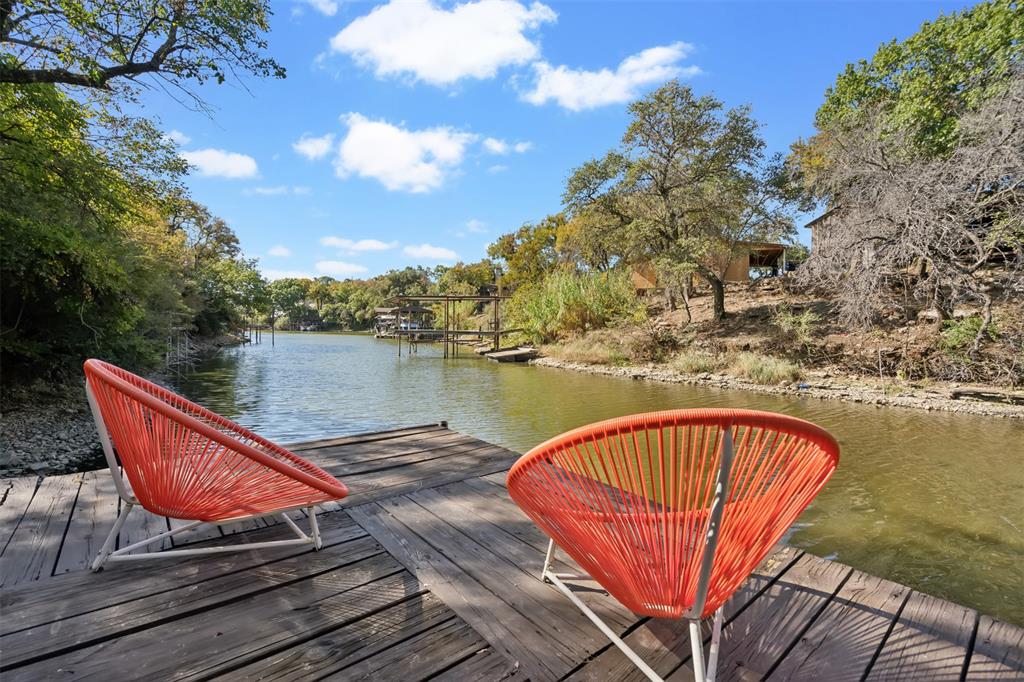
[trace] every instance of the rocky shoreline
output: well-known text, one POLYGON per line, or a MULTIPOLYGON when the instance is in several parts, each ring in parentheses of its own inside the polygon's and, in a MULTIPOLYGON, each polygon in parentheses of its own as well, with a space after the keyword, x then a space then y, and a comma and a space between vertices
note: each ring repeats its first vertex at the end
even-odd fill
MULTIPOLYGON (((44 391, 27 389, 7 398, 0 420, 0 477, 65 474, 104 468, 106 464, 93 419, 85 398, 84 386, 69 385, 55 391, 49 388, 44 391)), ((196 340, 189 348, 189 358, 193 360, 227 346, 241 343, 240 337, 226 335, 218 338, 196 340)), ((163 370, 146 374, 148 379, 162 385, 168 385, 168 376, 163 370)))
POLYGON ((592 374, 632 379, 677 383, 778 395, 807 397, 856 403, 904 407, 933 411, 940 411, 1024 420, 1024 405, 1017 405, 957 399, 951 399, 949 390, 908 386, 891 387, 887 390, 863 381, 836 378, 823 373, 812 373, 802 382, 786 385, 763 385, 729 375, 716 373, 684 374, 661 365, 609 366, 567 362, 548 357, 542 357, 529 361, 533 365, 592 374))

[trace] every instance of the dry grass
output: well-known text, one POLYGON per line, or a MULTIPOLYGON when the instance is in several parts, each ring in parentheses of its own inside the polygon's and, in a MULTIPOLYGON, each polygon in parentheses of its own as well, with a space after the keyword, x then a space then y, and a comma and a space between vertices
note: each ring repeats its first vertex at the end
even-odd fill
POLYGON ((601 365, 616 365, 623 364, 628 360, 621 348, 617 344, 598 338, 593 334, 588 336, 571 339, 562 343, 548 345, 544 347, 544 354, 559 360, 566 362, 601 365))
POLYGON ((798 365, 788 360, 747 352, 737 354, 728 368, 729 373, 741 378, 745 378, 758 384, 769 385, 779 384, 788 381, 798 381, 802 376, 802 371, 798 365))
POLYGON ((725 368, 730 363, 727 358, 704 351, 689 349, 683 351, 673 358, 669 364, 676 371, 687 374, 697 374, 714 372, 725 368))

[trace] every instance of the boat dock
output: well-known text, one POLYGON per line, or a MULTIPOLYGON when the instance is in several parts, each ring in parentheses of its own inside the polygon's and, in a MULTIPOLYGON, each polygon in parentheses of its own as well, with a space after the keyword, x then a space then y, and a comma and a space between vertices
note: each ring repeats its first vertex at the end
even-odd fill
MULTIPOLYGON (((547 539, 508 498, 503 479, 518 454, 450 429, 444 423, 310 442, 290 446, 350 486, 351 496, 324 509, 319 517, 325 547, 318 552, 295 546, 155 562, 125 562, 93 574, 86 569, 118 513, 118 500, 108 470, 58 476, 13 478, 0 481, 0 675, 4 681, 54 679, 205 679, 558 680, 641 680, 641 675, 566 598, 538 578, 547 539)), ((1024 629, 794 548, 778 546, 727 604, 719 680, 1007 680, 1024 678, 1024 629)), ((636 617, 591 582, 576 582, 575 592, 667 680, 691 680, 687 622, 636 617)), ((288 526, 268 519, 176 535, 174 546, 254 542, 287 537, 288 526)), ((120 547, 180 522, 140 512, 121 530, 120 547)), ((562 555, 562 571, 578 570, 562 555)))

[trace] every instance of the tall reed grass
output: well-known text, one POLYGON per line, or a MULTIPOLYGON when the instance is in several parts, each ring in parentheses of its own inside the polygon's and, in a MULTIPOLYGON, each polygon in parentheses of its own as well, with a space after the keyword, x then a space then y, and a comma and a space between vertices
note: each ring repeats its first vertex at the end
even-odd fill
POLYGON ((509 302, 508 319, 512 326, 522 329, 524 334, 534 343, 549 343, 557 339, 606 327, 618 321, 640 321, 644 316, 644 309, 627 274, 623 272, 591 273, 577 273, 569 271, 556 271, 546 276, 541 282, 520 287, 509 302))

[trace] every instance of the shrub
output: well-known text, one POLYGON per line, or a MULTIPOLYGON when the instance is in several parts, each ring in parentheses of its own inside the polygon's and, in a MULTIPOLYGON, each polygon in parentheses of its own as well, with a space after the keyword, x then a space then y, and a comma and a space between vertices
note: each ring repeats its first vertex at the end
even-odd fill
POLYGON ((803 375, 799 366, 787 360, 760 355, 748 352, 738 353, 728 370, 736 376, 748 379, 755 383, 767 385, 778 384, 784 381, 796 381, 803 375))
MULTIPOLYGON (((981 328, 983 321, 982 317, 978 315, 972 315, 960 319, 946 320, 943 324, 940 340, 940 347, 951 357, 963 356, 969 348, 971 348, 981 328)), ((984 334, 984 340, 998 340, 998 332, 995 325, 991 324, 984 334)))
POLYGON ((625 352, 630 360, 636 362, 661 362, 679 347, 679 340, 671 330, 665 327, 650 325, 642 325, 624 334, 622 341, 625 352))
POLYGON ((673 369, 682 373, 689 374, 697 374, 716 371, 722 369, 727 363, 726 359, 704 351, 692 349, 682 352, 673 359, 670 364, 673 369))
POLYGON ((603 273, 591 272, 582 274, 569 271, 556 271, 546 276, 540 283, 521 286, 515 293, 509 303, 508 317, 512 326, 520 328, 535 343, 549 343, 557 339, 606 327, 615 322, 642 319, 644 315, 643 308, 626 273, 622 272, 603 273))
POLYGON ((808 309, 797 315, 788 305, 782 304, 778 309, 773 317, 772 321, 786 339, 794 341, 805 346, 811 343, 816 328, 821 319, 816 313, 808 309))

